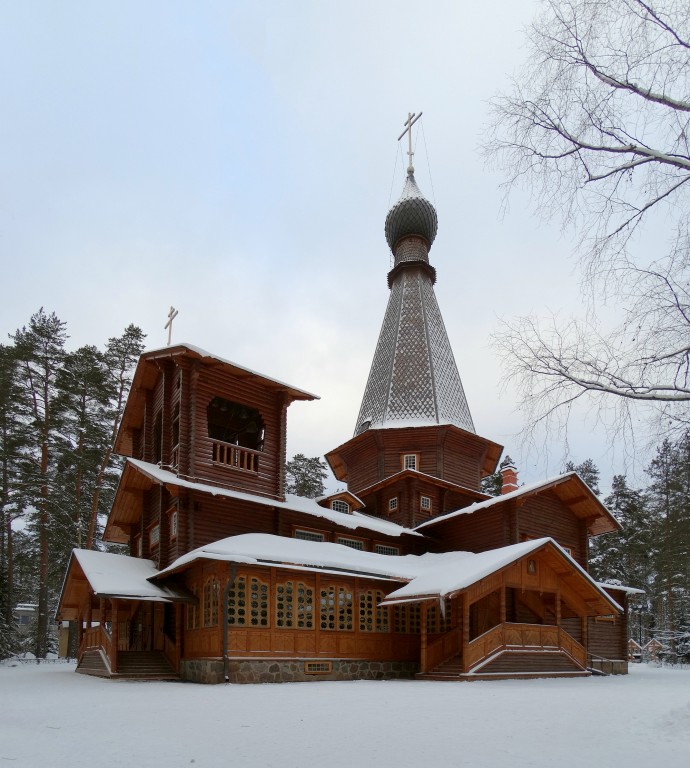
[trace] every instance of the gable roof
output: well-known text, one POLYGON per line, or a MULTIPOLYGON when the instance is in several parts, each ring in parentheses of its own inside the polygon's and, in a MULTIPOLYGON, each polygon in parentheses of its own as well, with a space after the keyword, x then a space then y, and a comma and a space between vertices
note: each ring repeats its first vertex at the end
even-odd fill
POLYGON ((355 550, 339 544, 291 539, 270 534, 242 534, 205 545, 183 555, 152 578, 157 580, 178 572, 201 560, 217 560, 239 564, 266 565, 279 568, 350 574, 358 577, 408 582, 384 598, 382 605, 438 599, 467 588, 484 578, 532 553, 547 549, 564 566, 560 576, 571 585, 579 585, 579 591, 588 595, 592 604, 602 613, 618 612, 623 610, 556 542, 549 538, 534 540, 481 553, 474 553, 461 551, 415 555, 393 556, 355 550))
POLYGON ((349 514, 336 511, 320 505, 316 500, 298 496, 288 495, 284 502, 269 498, 184 479, 169 471, 162 469, 157 465, 134 459, 128 458, 118 488, 116 498, 104 532, 104 539, 108 541, 124 542, 128 540, 127 534, 121 526, 132 524, 138 507, 136 499, 129 501, 125 498, 118 504, 118 498, 125 489, 133 487, 142 490, 149 487, 154 483, 172 488, 184 488, 216 496, 229 498, 325 519, 342 527, 352 530, 362 529, 386 536, 398 537, 404 534, 419 537, 424 535, 389 521, 369 516, 355 510, 349 514))
POLYGON ((417 531, 446 522, 461 515, 480 513, 489 508, 516 500, 523 500, 549 490, 555 491, 561 501, 572 509, 575 516, 588 520, 588 531, 592 536, 619 530, 621 526, 576 472, 569 472, 550 479, 523 486, 514 491, 487 499, 447 514, 436 517, 417 526, 417 531))
POLYGON ((413 469, 403 469, 359 491, 360 496, 373 493, 394 484, 400 480, 410 477, 426 481, 433 485, 455 492, 461 495, 466 495, 474 498, 478 500, 487 500, 493 498, 487 494, 420 471, 413 469))
POLYGON ((152 583, 148 580, 157 573, 155 565, 151 560, 104 552, 80 549, 74 549, 71 555, 60 598, 57 616, 59 620, 69 620, 76 617, 89 589, 97 597, 102 597, 159 602, 173 602, 186 599, 183 595, 167 586, 160 586, 152 583))

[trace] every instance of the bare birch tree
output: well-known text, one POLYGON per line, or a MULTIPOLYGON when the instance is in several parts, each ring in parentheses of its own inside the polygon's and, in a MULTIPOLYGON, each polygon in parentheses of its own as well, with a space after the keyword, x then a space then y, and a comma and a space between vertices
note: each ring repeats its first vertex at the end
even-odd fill
POLYGON ((539 213, 577 230, 590 310, 602 299, 618 304, 623 317, 613 331, 604 333, 594 311, 582 320, 522 318, 505 322, 495 341, 507 361, 507 377, 517 383, 531 427, 567 417, 571 404, 584 396, 594 397, 599 416, 610 416, 609 425, 622 430, 632 423, 631 403, 654 404, 657 425, 685 430, 690 412, 690 42, 690 5, 684 0, 546 0, 529 33, 529 58, 526 70, 512 85, 512 93, 493 100, 493 133, 486 149, 489 158, 504 168, 508 176, 507 188, 525 184, 539 213), (650 249, 640 249, 637 234, 643 224, 654 225, 661 233, 650 249))

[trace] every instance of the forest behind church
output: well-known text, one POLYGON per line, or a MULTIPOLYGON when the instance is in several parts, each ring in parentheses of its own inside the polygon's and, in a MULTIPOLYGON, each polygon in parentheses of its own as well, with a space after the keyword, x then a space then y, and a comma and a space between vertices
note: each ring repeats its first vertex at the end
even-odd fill
MULTIPOLYGON (((101 526, 113 500, 122 460, 112 454, 112 445, 118 429, 136 361, 143 350, 144 333, 130 324, 121 336, 108 339, 101 347, 85 346, 70 350, 68 330, 60 318, 41 309, 0 348, 0 658, 25 650, 41 657, 55 650, 53 616, 72 547, 104 549, 101 526), (28 635, 19 634, 14 609, 20 603, 37 604, 37 619, 28 635)), ((590 540, 590 567, 595 578, 643 589, 645 594, 631 602, 630 633, 636 639, 658 638, 665 645, 667 658, 690 660, 690 432, 673 442, 663 441, 647 469, 645 487, 631 487, 625 475, 615 475, 604 503, 622 524, 622 531, 590 540)), ((299 484, 289 472, 290 490, 314 496, 307 488, 323 488, 324 463, 319 459, 296 456, 287 469, 299 458, 308 476, 299 484)), ((589 459, 563 468, 577 471, 600 496, 600 471, 589 459)), ((488 493, 500 492, 496 475, 487 479, 484 486, 488 493)))

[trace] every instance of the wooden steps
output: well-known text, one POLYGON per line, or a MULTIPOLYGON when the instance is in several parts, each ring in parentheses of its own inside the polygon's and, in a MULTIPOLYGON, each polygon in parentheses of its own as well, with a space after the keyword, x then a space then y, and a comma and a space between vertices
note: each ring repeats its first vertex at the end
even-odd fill
POLYGON ((164 654, 160 651, 123 651, 118 653, 117 664, 117 672, 111 675, 112 678, 173 680, 179 678, 170 665, 164 654))
POLYGON ((123 651, 117 654, 117 673, 112 673, 103 651, 96 649, 85 651, 75 671, 85 674, 115 679, 177 680, 180 676, 174 672, 164 654, 159 651, 123 651))
POLYGON ((477 667, 475 672, 463 673, 460 655, 457 655, 439 665, 429 673, 415 675, 418 680, 457 681, 515 679, 533 679, 551 677, 590 677, 591 671, 582 669, 570 656, 556 648, 536 650, 506 650, 498 653, 477 667))
POLYGON ((110 670, 103 653, 98 649, 92 649, 84 652, 81 659, 78 664, 76 671, 80 673, 85 674, 102 677, 110 677, 110 670))

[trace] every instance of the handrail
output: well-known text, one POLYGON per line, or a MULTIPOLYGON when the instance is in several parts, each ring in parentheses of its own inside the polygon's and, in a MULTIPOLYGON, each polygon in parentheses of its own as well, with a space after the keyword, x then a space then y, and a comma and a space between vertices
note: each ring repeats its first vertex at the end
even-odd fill
POLYGON ((476 666, 490 655, 502 650, 509 648, 557 647, 569 655, 582 667, 586 667, 586 649, 558 625, 549 625, 518 623, 504 623, 495 626, 470 642, 467 647, 465 666, 468 670, 476 666))
POLYGON ((259 451, 218 440, 213 438, 212 443, 212 459, 214 463, 221 464, 245 471, 257 473, 258 471, 260 451, 259 451))

